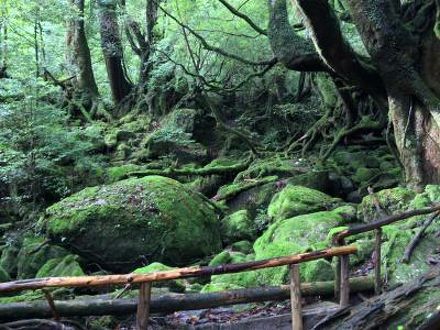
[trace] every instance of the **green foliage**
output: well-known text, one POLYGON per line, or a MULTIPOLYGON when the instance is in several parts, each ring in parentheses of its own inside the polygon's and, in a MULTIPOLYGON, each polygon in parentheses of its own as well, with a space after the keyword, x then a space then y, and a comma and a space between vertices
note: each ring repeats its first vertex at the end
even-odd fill
MULTIPOLYGON (((40 79, 24 82, 11 80, 0 89, 0 97, 18 93, 20 99, 0 104, 0 182, 9 189, 0 192, 0 197, 6 198, 0 202, 13 203, 17 206, 28 206, 32 209, 37 208, 38 202, 43 205, 56 200, 69 194, 86 180, 89 184, 101 175, 102 157, 92 155, 97 143, 101 139, 100 130, 95 127, 80 126, 69 120, 69 116, 63 111, 45 100, 54 96, 55 89, 40 79)), ((29 209, 25 207, 20 213, 25 213, 29 209)))

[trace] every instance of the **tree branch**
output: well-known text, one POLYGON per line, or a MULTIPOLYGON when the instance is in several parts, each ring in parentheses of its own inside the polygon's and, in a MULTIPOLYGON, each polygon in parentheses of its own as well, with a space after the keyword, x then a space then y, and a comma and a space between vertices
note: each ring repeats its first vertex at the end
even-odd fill
POLYGON ((375 68, 367 64, 365 60, 359 57, 344 38, 340 29, 339 20, 326 0, 293 0, 295 4, 304 17, 306 26, 312 34, 312 39, 318 52, 325 63, 338 75, 347 82, 360 87, 372 95, 381 107, 385 108, 386 100, 386 93, 382 81, 375 68))
POLYGON ((260 34, 265 35, 267 35, 267 32, 256 25, 252 20, 252 19, 235 8, 225 0, 217 0, 219 1, 233 14, 236 16, 241 18, 249 24, 254 30, 260 34))
POLYGON ((212 51, 224 56, 238 61, 245 64, 252 65, 270 65, 273 61, 273 59, 269 60, 261 61, 253 61, 249 60, 237 55, 227 52, 220 48, 212 45, 207 42, 205 38, 204 38, 192 28, 178 20, 175 16, 161 6, 158 7, 168 16, 180 26, 184 28, 191 33, 194 37, 198 39, 205 49, 212 51))
POLYGON ((287 11, 286 0, 268 0, 270 16, 268 32, 268 36, 271 47, 275 55, 282 64, 289 69, 299 71, 329 71, 329 68, 323 63, 310 40, 305 39, 298 35, 288 21, 288 15, 287 11))

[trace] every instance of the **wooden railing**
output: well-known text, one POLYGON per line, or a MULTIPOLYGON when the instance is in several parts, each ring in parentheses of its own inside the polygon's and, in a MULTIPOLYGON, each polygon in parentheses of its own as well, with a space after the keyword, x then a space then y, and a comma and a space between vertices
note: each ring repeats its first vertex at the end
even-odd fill
POLYGON ((290 290, 292 321, 292 329, 299 330, 303 329, 299 268, 299 264, 310 261, 325 258, 337 257, 335 292, 341 307, 349 305, 350 286, 349 279, 349 255, 358 252, 355 245, 345 245, 345 239, 350 236, 375 230, 376 234, 375 245, 375 289, 377 294, 381 292, 381 273, 380 268, 382 227, 415 216, 433 213, 426 223, 432 222, 434 218, 440 215, 440 204, 432 207, 409 211, 401 214, 389 216, 377 221, 362 225, 353 226, 334 235, 333 239, 334 247, 327 249, 288 256, 250 262, 224 265, 213 267, 190 267, 146 274, 137 274, 67 277, 58 277, 22 280, 0 283, 0 293, 15 292, 23 290, 40 289, 51 287, 89 287, 109 285, 118 285, 139 283, 140 287, 136 315, 136 327, 140 330, 147 329, 150 310, 151 292, 152 283, 156 282, 193 277, 207 276, 250 271, 273 267, 290 266, 290 290))
MULTIPOLYGON (((214 267, 190 267, 146 274, 107 275, 99 276, 61 277, 57 277, 12 281, 13 282, 0 283, 0 293, 15 292, 23 290, 38 289, 53 287, 90 287, 108 285, 140 283, 140 286, 136 317, 136 326, 138 330, 143 330, 147 329, 150 309, 151 291, 152 283, 162 281, 194 277, 215 275, 257 270, 266 268, 284 266, 288 265, 290 268, 290 287, 292 310, 292 328, 298 330, 303 329, 302 322, 301 293, 300 287, 299 264, 319 259, 337 257, 342 258, 351 254, 356 253, 357 249, 353 244, 349 246, 340 246, 318 251, 309 252, 295 255, 242 263, 222 265, 214 267)), ((344 288, 344 292, 349 292, 349 288, 344 288)))
MULTIPOLYGON (((433 205, 435 206, 420 209, 412 210, 395 215, 391 215, 370 223, 352 226, 347 229, 337 233, 333 237, 333 246, 344 246, 346 243, 346 238, 355 235, 371 231, 375 231, 374 260, 374 273, 375 293, 380 294, 382 290, 381 263, 382 228, 384 226, 416 216, 430 214, 431 215, 411 242, 408 247, 404 257, 408 263, 409 259, 409 255, 426 228, 434 219, 440 215, 440 204, 433 205)), ((338 257, 335 286, 335 296, 340 297, 340 303, 342 307, 348 305, 349 299, 349 293, 347 289, 349 278, 349 255, 338 257)))

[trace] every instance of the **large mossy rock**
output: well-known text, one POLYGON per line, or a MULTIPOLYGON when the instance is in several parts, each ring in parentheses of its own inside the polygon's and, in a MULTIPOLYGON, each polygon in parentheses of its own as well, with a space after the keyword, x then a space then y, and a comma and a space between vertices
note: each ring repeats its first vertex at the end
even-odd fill
POLYGON ((222 221, 221 227, 223 240, 228 243, 232 243, 243 240, 255 240, 257 233, 257 228, 248 210, 240 210, 229 215, 225 217, 222 221))
POLYGON ((327 195, 317 190, 312 189, 302 186, 288 185, 274 196, 268 208, 268 214, 274 221, 290 218, 299 215, 320 211, 331 209, 340 204, 340 200, 327 195))
POLYGON ((69 253, 64 248, 54 245, 44 244, 44 239, 37 237, 26 237, 24 240, 21 248, 17 256, 16 262, 17 264, 17 278, 22 279, 34 278, 40 268, 49 260, 55 258, 61 258, 67 255, 69 253))
POLYGON ((79 257, 78 256, 69 254, 67 256, 59 258, 54 258, 47 261, 38 271, 35 277, 39 278, 48 277, 78 276, 83 276, 85 274, 80 265, 78 261, 79 257))
POLYGON ((168 155, 172 155, 182 163, 186 163, 196 161, 206 161, 208 158, 207 149, 195 140, 196 121, 199 116, 199 111, 192 109, 176 109, 161 120, 159 127, 145 138, 141 145, 146 149, 144 157, 147 159, 155 159, 161 156, 168 155))
MULTIPOLYGON (((434 220, 432 224, 426 229, 425 234, 416 246, 408 263, 402 262, 402 258, 408 246, 423 224, 430 215, 417 216, 383 227, 382 263, 383 271, 390 284, 406 282, 418 276, 429 269, 429 264, 428 259, 437 257, 438 255, 440 224, 439 220, 434 220)), ((382 208, 386 210, 391 214, 396 214, 410 210, 424 208, 436 203, 440 202, 440 185, 427 185, 422 193, 417 193, 411 190, 404 188, 398 188, 383 190, 376 193, 377 198, 382 208)), ((359 208, 359 215, 363 217, 364 221, 372 221, 379 218, 371 196, 367 196, 363 200, 359 208)))
POLYGON ((400 187, 395 188, 382 190, 378 192, 373 195, 369 195, 363 198, 362 203, 360 204, 358 216, 366 222, 370 222, 378 219, 380 216, 377 211, 375 201, 378 201, 380 206, 382 209, 392 213, 406 209, 408 206, 410 201, 415 197, 416 193, 406 188, 400 187))
MULTIPOLYGON (((325 211, 312 213, 278 221, 272 224, 256 241, 253 247, 255 254, 255 260, 259 260, 276 257, 289 255, 326 248, 328 244, 327 237, 328 233, 332 228, 342 226, 349 222, 354 218, 356 211, 354 207, 350 206, 344 206, 331 211, 325 211)), ((232 284, 245 287, 250 287, 262 285, 279 285, 287 282, 288 278, 288 267, 275 267, 252 272, 212 276, 212 283, 223 283, 232 284)), ((325 260, 318 260, 301 264, 300 271, 302 280, 310 282, 314 281, 331 280, 334 278, 334 272, 330 263, 325 260)))
POLYGON ((221 249, 218 218, 214 206, 201 195, 192 191, 173 179, 157 176, 150 176, 139 179, 129 179, 102 186, 87 188, 63 200, 47 209, 42 223, 48 237, 78 254, 89 261, 97 263, 110 270, 121 271, 131 271, 141 260, 160 261, 175 265, 183 264, 216 252, 221 249))

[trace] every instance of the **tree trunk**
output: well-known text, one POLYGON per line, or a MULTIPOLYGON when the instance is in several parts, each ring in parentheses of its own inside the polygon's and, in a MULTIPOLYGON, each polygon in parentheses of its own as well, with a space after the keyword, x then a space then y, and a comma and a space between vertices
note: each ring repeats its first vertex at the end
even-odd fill
POLYGON ((66 38, 67 48, 67 61, 71 69, 71 73, 76 76, 74 83, 76 98, 81 98, 82 100, 81 104, 85 105, 89 109, 94 100, 99 96, 98 89, 93 72, 90 51, 85 31, 84 16, 84 0, 69 0, 71 6, 78 11, 79 15, 69 20, 68 25, 68 30, 66 38))
POLYGON ((118 104, 130 93, 132 86, 126 77, 123 65, 123 52, 121 43, 119 26, 116 11, 116 1, 102 1, 98 1, 100 9, 99 19, 101 39, 101 45, 103 52, 112 95, 114 103, 118 104))
POLYGON ((401 161, 404 167, 407 183, 411 186, 417 187, 430 183, 440 183, 440 76, 439 72, 440 64, 439 52, 440 48, 440 40, 434 35, 433 28, 435 20, 435 1, 415 1, 408 5, 407 12, 413 12, 410 18, 404 21, 400 13, 405 10, 391 1, 379 0, 348 0, 351 13, 365 45, 373 60, 378 68, 387 92, 390 117, 393 123, 396 142, 401 161), (431 6, 431 10, 413 10, 420 4, 427 8, 431 6), (416 23, 422 18, 426 25, 421 29, 416 23))

